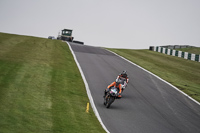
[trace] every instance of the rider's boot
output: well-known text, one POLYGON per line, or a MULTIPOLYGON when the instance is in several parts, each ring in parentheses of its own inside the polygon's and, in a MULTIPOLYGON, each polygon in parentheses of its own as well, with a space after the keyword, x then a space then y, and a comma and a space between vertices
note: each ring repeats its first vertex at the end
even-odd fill
POLYGON ((116 97, 121 98, 121 96, 122 98, 121 93, 116 97))

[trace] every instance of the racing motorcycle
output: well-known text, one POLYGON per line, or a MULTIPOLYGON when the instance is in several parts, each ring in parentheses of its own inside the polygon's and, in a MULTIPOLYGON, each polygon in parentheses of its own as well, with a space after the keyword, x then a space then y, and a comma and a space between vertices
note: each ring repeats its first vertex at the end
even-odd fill
POLYGON ((107 108, 111 107, 110 106, 115 100, 118 96, 119 91, 118 88, 114 87, 111 87, 107 93, 106 94, 104 98, 104 104, 106 107, 107 108))

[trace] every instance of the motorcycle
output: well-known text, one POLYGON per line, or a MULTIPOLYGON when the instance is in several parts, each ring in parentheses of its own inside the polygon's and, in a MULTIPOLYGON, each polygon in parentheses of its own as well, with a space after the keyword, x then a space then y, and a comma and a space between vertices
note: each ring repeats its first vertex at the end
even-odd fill
POLYGON ((110 106, 115 100, 118 96, 119 91, 118 88, 114 87, 111 87, 107 93, 105 95, 104 100, 104 104, 106 107, 107 108, 111 107, 110 106))

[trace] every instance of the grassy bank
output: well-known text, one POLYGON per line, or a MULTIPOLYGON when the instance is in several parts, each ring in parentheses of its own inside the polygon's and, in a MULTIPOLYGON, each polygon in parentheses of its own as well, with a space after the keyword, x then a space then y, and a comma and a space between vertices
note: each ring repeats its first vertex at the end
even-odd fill
POLYGON ((70 51, 66 43, 56 40, 51 40, 33 37, 15 35, 0 33, 0 132, 5 133, 27 133, 31 132, 40 133, 76 133, 83 132, 81 133, 96 132, 104 132, 99 122, 90 108, 89 113, 85 113, 87 102, 89 102, 83 82, 78 69, 74 61, 70 51))
POLYGON ((155 74, 174 85, 184 92, 186 93, 195 99, 200 102, 200 63, 198 62, 182 59, 184 58, 175 57, 156 52, 148 50, 140 50, 120 49, 108 49, 124 57, 133 62, 150 71, 155 74))

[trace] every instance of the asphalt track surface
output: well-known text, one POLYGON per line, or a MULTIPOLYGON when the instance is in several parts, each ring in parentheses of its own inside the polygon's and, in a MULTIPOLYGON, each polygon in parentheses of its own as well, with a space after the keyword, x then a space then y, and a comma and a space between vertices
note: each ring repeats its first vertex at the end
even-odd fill
POLYGON ((152 75, 117 56, 112 53, 105 50, 101 48, 77 44, 69 43, 72 48, 81 67, 89 86, 95 105, 104 124, 110 133, 116 133, 182 133, 200 133, 200 105, 199 105, 169 85, 152 75), (127 87, 123 93, 121 99, 116 99, 108 110, 103 104, 103 94, 104 90, 109 84, 115 80, 119 73, 123 71, 123 70, 127 70, 129 77, 129 83, 127 87))

